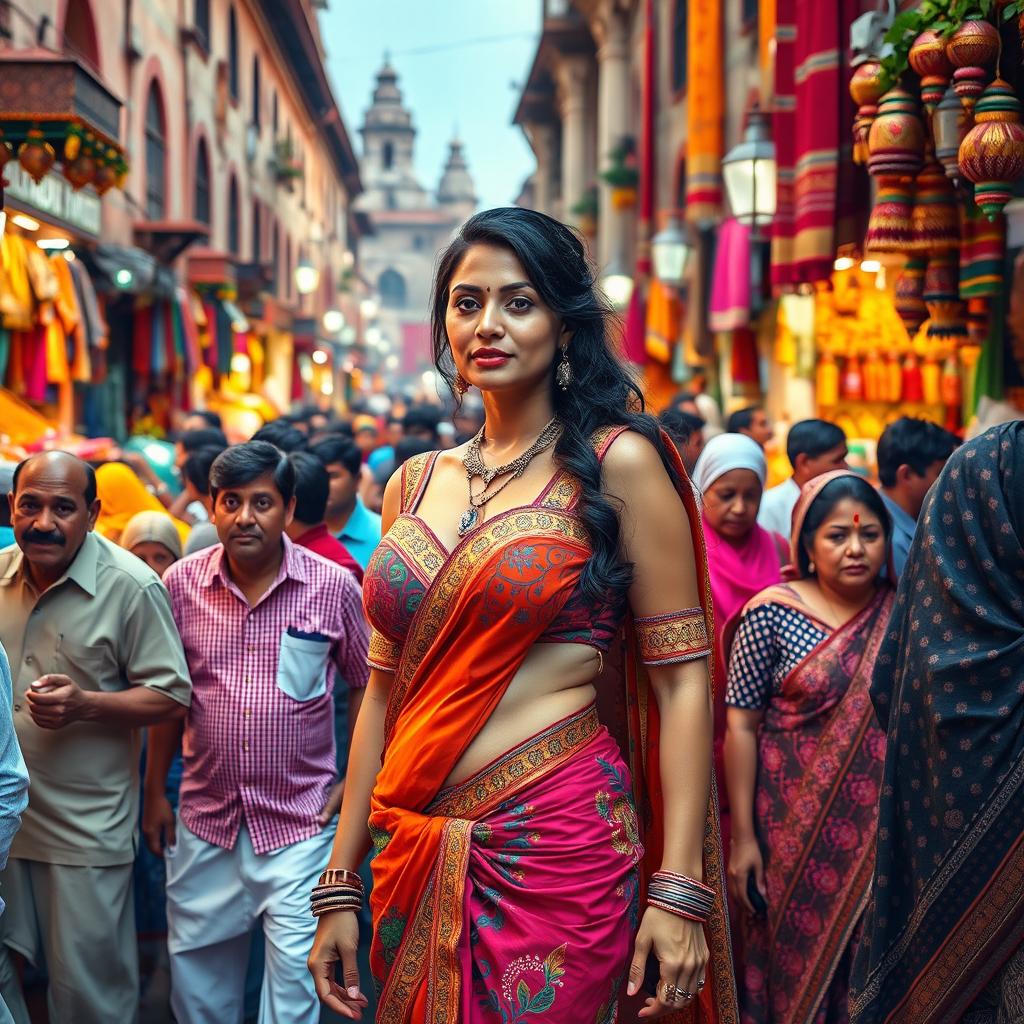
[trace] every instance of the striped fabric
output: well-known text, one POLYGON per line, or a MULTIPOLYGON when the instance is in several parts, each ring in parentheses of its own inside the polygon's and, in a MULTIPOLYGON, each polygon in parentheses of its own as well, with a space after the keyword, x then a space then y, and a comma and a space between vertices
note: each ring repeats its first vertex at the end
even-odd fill
POLYGON ((846 42, 851 21, 861 12, 858 0, 835 0, 829 4, 815 0, 777 0, 777 42, 773 131, 776 146, 778 178, 777 209, 773 230, 772 285, 781 290, 829 279, 838 244, 856 237, 857 192, 848 130, 854 114, 846 85, 846 42))
POLYGON ((182 821, 195 836, 218 846, 233 849, 243 817, 257 854, 264 854, 320 833, 317 816, 336 777, 332 666, 348 686, 365 687, 368 632, 361 610, 361 591, 352 574, 283 538, 285 554, 278 576, 263 598, 252 609, 227 574, 220 544, 180 561, 164 577, 193 679, 193 701, 184 731, 184 770, 180 801, 182 821))

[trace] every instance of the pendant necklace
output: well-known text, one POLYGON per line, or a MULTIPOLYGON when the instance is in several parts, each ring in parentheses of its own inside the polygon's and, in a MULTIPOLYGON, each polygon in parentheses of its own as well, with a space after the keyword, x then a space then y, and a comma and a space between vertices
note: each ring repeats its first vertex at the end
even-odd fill
POLYGON ((484 465, 480 452, 481 445, 485 437, 485 425, 481 428, 471 441, 463 458, 469 494, 469 506, 459 519, 458 536, 463 537, 477 525, 479 520, 479 511, 513 481, 521 477, 532 460, 555 442, 561 429, 556 418, 552 418, 529 448, 510 462, 491 468, 484 465), (485 487, 480 493, 473 495, 473 477, 481 477, 485 487), (496 478, 507 475, 507 479, 502 482, 492 491, 488 492, 488 488, 496 478))

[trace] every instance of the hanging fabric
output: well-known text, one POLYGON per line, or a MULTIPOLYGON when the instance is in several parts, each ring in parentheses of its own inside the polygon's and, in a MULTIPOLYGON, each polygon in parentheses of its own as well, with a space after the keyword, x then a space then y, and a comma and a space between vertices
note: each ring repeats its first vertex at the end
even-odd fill
POLYGON ((687 31, 687 130, 686 153, 686 216, 689 221, 700 225, 716 222, 722 206, 721 162, 723 153, 724 107, 725 102, 722 0, 689 0, 687 31))
POLYGON ((648 358, 661 363, 669 363, 680 332, 680 301, 674 288, 663 284, 655 278, 651 282, 648 300, 645 347, 648 358))
POLYGON ((773 229, 771 284, 781 289, 830 279, 837 245, 856 236, 857 190, 848 126, 855 114, 845 81, 845 55, 850 23, 860 12, 859 0, 777 0, 775 91, 773 125, 778 175, 777 208, 773 229))
POLYGON ((709 328, 715 332, 726 332, 748 327, 750 322, 752 253, 750 237, 751 229, 730 217, 722 225, 719 233, 711 284, 711 295, 709 311, 709 328))

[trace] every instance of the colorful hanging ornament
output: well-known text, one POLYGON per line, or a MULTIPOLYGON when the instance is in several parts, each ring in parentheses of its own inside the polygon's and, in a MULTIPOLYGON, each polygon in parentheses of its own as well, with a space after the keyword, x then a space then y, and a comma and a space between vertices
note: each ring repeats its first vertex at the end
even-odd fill
POLYGON ((942 99, 955 69, 946 53, 946 41, 939 33, 929 29, 919 34, 912 45, 908 56, 910 67, 921 77, 921 99, 930 118, 942 99))
POLYGON ((911 218, 912 236, 909 248, 914 253, 932 253, 958 249, 960 244, 960 224, 958 207, 954 191, 941 166, 933 156, 929 156, 915 181, 914 205, 911 218))
POLYGON ((867 61, 856 68, 851 78, 849 86, 850 95, 858 107, 853 129, 853 155, 855 163, 866 164, 869 156, 868 138, 872 124, 878 113, 878 103, 884 91, 884 80, 881 64, 877 61, 867 61))
POLYGON ((931 124, 935 147, 935 156, 943 167, 948 178, 955 182, 959 181, 960 175, 958 158, 960 146, 970 127, 970 118, 951 84, 947 89, 933 116, 931 124))
POLYGON ((1013 195, 1013 183, 1024 174, 1024 128, 1021 124, 1021 105, 1010 85, 1001 79, 996 79, 985 91, 975 110, 975 124, 961 144, 959 155, 960 173, 975 185, 975 201, 990 220, 994 220, 1013 195))
POLYGON ((963 304, 960 299, 958 265, 955 254, 948 252, 934 255, 929 258, 925 274, 923 298, 929 313, 928 340, 959 340, 967 336, 963 304))
POLYGON ((929 315, 923 296, 926 259, 910 259, 897 276, 895 283, 895 308, 906 328, 911 339, 929 315))
POLYGON ((117 172, 115 167, 109 163, 102 163, 97 168, 93 180, 93 185, 97 193, 101 196, 105 194, 108 190, 116 184, 117 180, 117 172))
POLYGON ((64 163, 62 170, 63 176, 71 183, 73 191, 77 191, 94 180, 97 168, 96 160, 88 150, 82 150, 76 159, 70 163, 64 163))
POLYGON ((19 148, 18 153, 19 162, 36 184, 40 183, 54 164, 56 157, 53 147, 46 141, 41 129, 31 127, 26 134, 26 139, 19 148))
POLYGON ((946 45, 946 55, 955 69, 953 73, 954 88, 963 105, 968 111, 972 110, 988 79, 990 71, 997 61, 1000 49, 1000 37, 997 29, 987 21, 972 18, 960 25, 949 38, 946 45))
POLYGON ((879 181, 879 190, 869 222, 865 248, 872 252, 905 251, 912 238, 911 212, 912 194, 911 181, 924 164, 925 128, 919 117, 916 99, 905 90, 896 87, 882 96, 877 116, 870 128, 868 170, 879 181))

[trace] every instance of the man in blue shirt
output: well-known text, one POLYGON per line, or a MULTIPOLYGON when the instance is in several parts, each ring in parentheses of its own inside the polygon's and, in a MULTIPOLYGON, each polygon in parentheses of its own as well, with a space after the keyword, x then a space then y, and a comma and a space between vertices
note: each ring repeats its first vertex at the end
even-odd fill
POLYGON ((357 496, 362 466, 362 452, 352 439, 340 434, 333 434, 319 441, 308 450, 321 461, 327 470, 330 482, 330 489, 326 517, 327 526, 364 570, 381 539, 381 517, 367 508, 357 496))
POLYGON ((921 419, 901 417, 887 427, 878 443, 877 454, 881 496, 893 519, 892 543, 895 569, 897 578, 902 574, 916 530, 917 522, 926 494, 960 441, 955 435, 931 422, 921 419))

